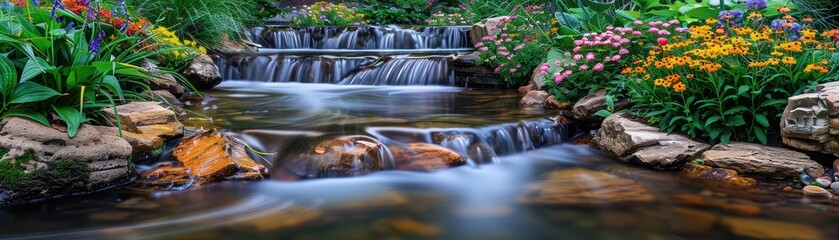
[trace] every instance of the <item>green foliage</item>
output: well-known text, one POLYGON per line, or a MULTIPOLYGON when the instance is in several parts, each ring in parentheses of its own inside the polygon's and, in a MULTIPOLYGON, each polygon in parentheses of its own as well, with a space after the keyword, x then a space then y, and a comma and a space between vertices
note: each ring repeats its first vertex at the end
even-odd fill
POLYGON ((545 5, 528 5, 517 9, 516 13, 511 17, 505 17, 499 23, 495 35, 485 37, 476 46, 480 54, 481 61, 495 68, 495 72, 509 85, 518 86, 526 83, 533 70, 543 61, 552 42, 553 31, 559 28, 553 28, 552 21, 553 12, 545 10, 545 5))
POLYGON ((212 48, 219 48, 224 40, 237 41, 247 38, 245 31, 246 26, 258 23, 257 18, 253 15, 260 10, 255 8, 258 6, 253 0, 241 1, 215 0, 144 0, 140 5, 140 15, 148 19, 156 19, 155 23, 167 27, 179 36, 195 40, 200 45, 212 48))
POLYGON ((293 9, 290 20, 292 25, 299 26, 343 26, 358 25, 366 23, 364 14, 356 12, 356 8, 347 6, 343 4, 335 4, 323 1, 321 1, 309 6, 293 9))
MULTIPOLYGON (((30 152, 27 152, 19 156, 15 157, 15 159, 0 159, 0 186, 13 186, 20 182, 23 177, 25 173, 25 165, 29 163, 30 161, 35 159, 34 155, 30 152)), ((0 148, 0 157, 6 155, 10 150, 5 148, 0 148)))
POLYGON ((476 19, 483 19, 502 16, 510 16, 517 7, 521 7, 527 5, 548 4, 553 2, 550 0, 470 0, 468 1, 464 0, 463 4, 468 7, 470 12, 474 13, 476 19))
POLYGON ((419 24, 423 22, 427 16, 427 15, 420 13, 410 13, 403 9, 390 9, 368 8, 363 8, 356 11, 366 17, 365 18, 367 23, 380 25, 395 24, 419 24))
POLYGON ((0 48, 5 54, 0 55, 0 101, 2 105, 0 118, 12 116, 26 117, 46 125, 59 120, 65 123, 70 137, 74 137, 81 123, 88 121, 88 116, 100 114, 98 110, 128 100, 127 96, 140 96, 132 90, 144 90, 148 88, 141 81, 148 77, 137 64, 142 60, 157 55, 151 51, 138 51, 144 39, 125 34, 117 29, 66 10, 58 10, 56 15, 63 19, 61 23, 52 18, 50 10, 29 6, 21 6, 0 12, 0 36, 4 41, 0 48), (52 119, 50 112, 54 112, 58 119, 52 119))

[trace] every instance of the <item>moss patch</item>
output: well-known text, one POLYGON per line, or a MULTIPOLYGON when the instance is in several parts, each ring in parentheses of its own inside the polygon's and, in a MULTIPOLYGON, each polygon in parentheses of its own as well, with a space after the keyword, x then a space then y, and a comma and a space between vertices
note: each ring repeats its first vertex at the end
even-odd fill
MULTIPOLYGON (((22 155, 15 158, 13 164, 12 159, 4 159, 0 160, 0 187, 6 187, 13 188, 17 186, 25 175, 25 165, 29 163, 30 161, 35 159, 35 155, 30 152, 27 152, 22 155)), ((4 148, 0 148, 0 158, 11 150, 4 148)))

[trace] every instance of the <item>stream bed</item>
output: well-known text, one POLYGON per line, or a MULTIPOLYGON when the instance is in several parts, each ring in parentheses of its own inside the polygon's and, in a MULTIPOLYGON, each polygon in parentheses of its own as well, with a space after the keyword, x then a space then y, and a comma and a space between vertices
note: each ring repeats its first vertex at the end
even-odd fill
POLYGON ((569 144, 574 137, 584 133, 575 126, 560 124, 544 116, 556 115, 542 110, 528 110, 518 107, 519 95, 510 90, 480 90, 435 86, 349 86, 345 85, 228 81, 206 93, 216 99, 188 107, 188 121, 203 129, 215 128, 232 134, 260 151, 277 153, 264 158, 271 164, 272 179, 255 182, 226 182, 189 190, 146 192, 120 186, 101 192, 0 209, 0 239, 200 239, 215 238, 238 239, 624 239, 732 239, 736 238, 831 239, 838 234, 834 224, 839 209, 833 203, 803 199, 799 193, 780 192, 781 185, 761 184, 755 189, 743 190, 706 186, 681 179, 676 172, 643 169, 611 159, 584 145, 569 144), (295 157, 325 139, 361 135, 390 145, 429 141, 468 155, 467 165, 433 172, 417 172, 388 169, 354 176, 329 171, 293 168, 295 157), (483 147, 478 155, 472 151, 475 145, 483 147))

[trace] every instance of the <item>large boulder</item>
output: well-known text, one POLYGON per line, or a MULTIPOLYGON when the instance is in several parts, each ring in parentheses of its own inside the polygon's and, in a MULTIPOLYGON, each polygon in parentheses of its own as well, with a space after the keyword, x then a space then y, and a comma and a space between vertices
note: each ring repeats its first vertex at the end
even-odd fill
POLYGON ((10 117, 0 122, 0 149, 3 153, 0 169, 4 176, 0 180, 0 205, 4 205, 71 194, 86 193, 129 182, 136 172, 129 162, 132 150, 128 142, 120 138, 101 134, 94 126, 82 124, 74 138, 70 138, 67 133, 24 118, 10 117))
POLYGON ((791 147, 803 150, 831 154, 839 157, 839 81, 818 85, 816 93, 806 93, 788 98, 788 104, 783 113, 780 124, 783 143, 791 147))
POLYGON ((195 58, 183 72, 183 76, 187 79, 194 88, 198 90, 205 90, 210 89, 217 85, 222 81, 220 71, 213 61, 211 57, 205 54, 202 54, 195 58))
POLYGON ((798 152, 781 148, 770 147, 757 144, 734 142, 717 145, 702 154, 702 158, 707 165, 717 167, 727 168, 735 170, 740 173, 757 175, 765 178, 782 179, 787 179, 796 177, 805 172, 814 177, 820 177, 824 172, 823 167, 818 163, 812 160, 805 154, 798 152))
MULTIPOLYGON (((572 111, 573 117, 577 120, 581 121, 596 122, 604 119, 596 114, 598 111, 607 109, 608 106, 606 100, 607 91, 603 90, 599 90, 582 98, 575 103, 572 111)), ((614 107, 613 112, 629 107, 629 101, 623 99, 614 101, 614 107)))
POLYGON ((164 73, 159 69, 157 65, 147 60, 143 60, 142 65, 146 72, 152 78, 146 79, 147 83, 152 90, 165 90, 177 97, 180 97, 185 92, 185 88, 170 74, 164 73))
POLYGON ((608 173, 579 168, 554 171, 549 173, 545 180, 531 184, 527 186, 519 201, 526 204, 543 205, 574 206, 612 206, 623 204, 653 203, 656 199, 645 188, 633 180, 619 177, 608 173))
POLYGON ((695 141, 681 134, 669 134, 661 132, 658 128, 630 119, 623 114, 614 114, 604 120, 601 127, 592 139, 591 145, 607 154, 626 162, 630 162, 653 168, 662 168, 666 169, 679 167, 687 161, 693 159, 711 146, 707 144, 695 141))
POLYGON ((501 17, 497 17, 485 19, 473 25, 469 33, 470 44, 473 46, 482 40, 483 37, 487 36, 491 36, 495 34, 497 29, 497 25, 502 19, 507 17, 503 16, 501 17))
POLYGON ((189 175, 199 181, 195 184, 202 185, 227 180, 262 180, 267 173, 266 167, 252 159, 247 152, 247 146, 239 140, 226 135, 214 130, 199 132, 191 137, 186 137, 179 142, 173 152, 174 158, 189 170, 189 175))

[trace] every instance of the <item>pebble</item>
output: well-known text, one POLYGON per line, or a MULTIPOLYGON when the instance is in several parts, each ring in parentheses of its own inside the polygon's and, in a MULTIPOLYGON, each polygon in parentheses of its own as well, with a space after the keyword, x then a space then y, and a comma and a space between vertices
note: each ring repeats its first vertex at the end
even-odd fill
POLYGON ((817 181, 819 183, 821 187, 826 187, 830 186, 832 182, 831 179, 832 178, 824 177, 820 177, 816 179, 816 183, 817 181))
POLYGON ((677 203, 685 205, 698 206, 704 206, 707 204, 705 200, 702 196, 691 194, 679 194, 674 197, 677 203))
POLYGON ((802 173, 799 177, 800 182, 804 184, 805 185, 809 185, 813 184, 814 181, 815 183, 815 179, 807 174, 806 173, 802 173))
POLYGON ((725 204, 718 207, 725 212, 737 215, 746 216, 756 216, 761 214, 762 210, 759 206, 754 205, 750 204, 725 204))
POLYGON ((830 188, 834 190, 835 191, 839 192, 839 182, 834 182, 830 184, 830 188))
POLYGON ((832 194, 823 188, 815 186, 805 186, 802 191, 805 196, 814 198, 829 199, 832 197, 832 194))
POLYGON ((786 186, 781 190, 784 192, 793 192, 794 190, 794 188, 790 186, 786 186))

